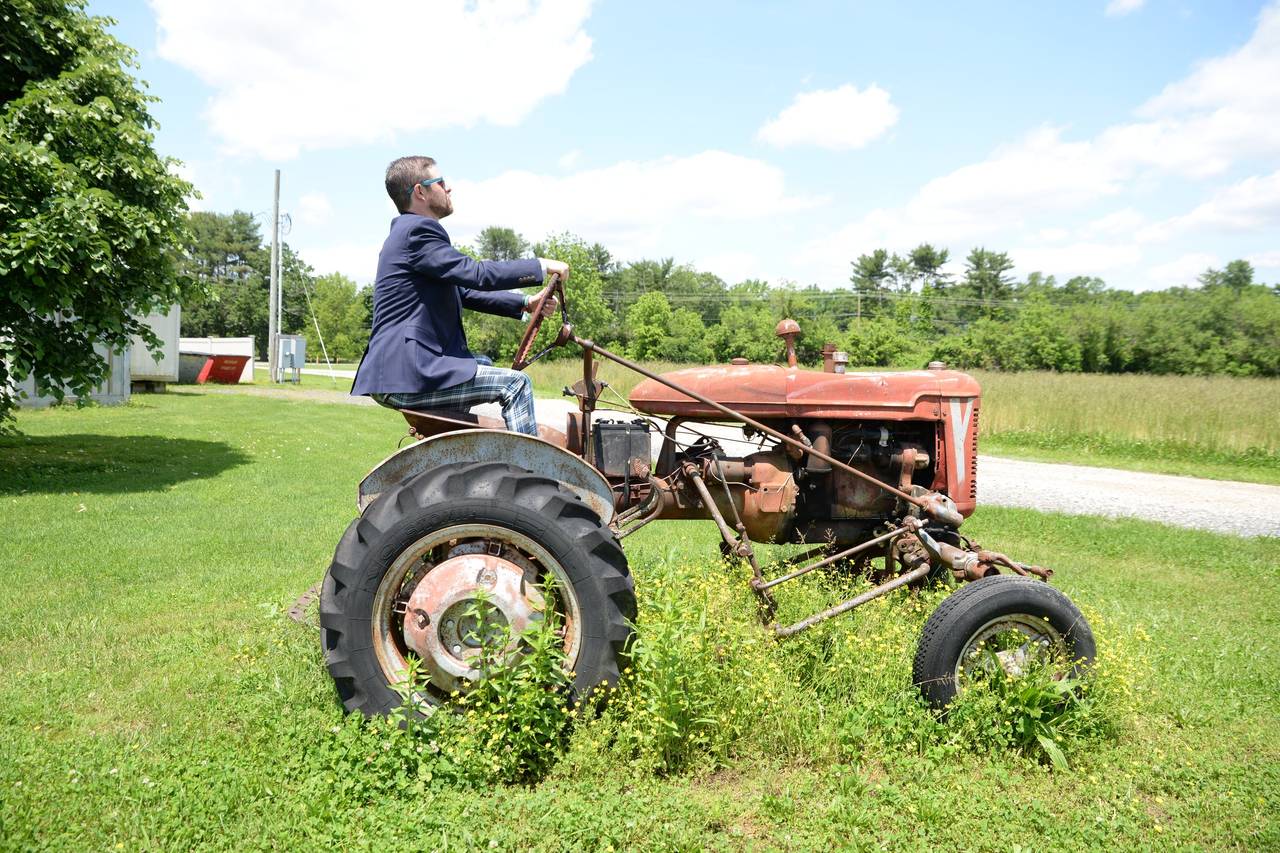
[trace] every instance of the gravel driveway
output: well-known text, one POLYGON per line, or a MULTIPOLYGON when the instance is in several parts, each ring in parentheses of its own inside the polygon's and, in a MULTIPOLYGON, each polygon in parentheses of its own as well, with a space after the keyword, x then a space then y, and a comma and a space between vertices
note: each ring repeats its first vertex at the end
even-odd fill
POLYGON ((1074 465, 1039 463, 980 455, 978 469, 979 503, 1079 514, 1138 518, 1179 526, 1252 537, 1280 535, 1280 486, 1213 480, 1074 465))

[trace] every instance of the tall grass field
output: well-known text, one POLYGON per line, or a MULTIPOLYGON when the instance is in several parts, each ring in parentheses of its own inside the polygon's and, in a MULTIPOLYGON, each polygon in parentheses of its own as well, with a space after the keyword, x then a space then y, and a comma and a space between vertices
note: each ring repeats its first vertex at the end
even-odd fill
MULTIPOLYGON (((1251 378, 991 372, 973 371, 983 390, 980 448, 982 452, 1015 457, 1280 484, 1280 380, 1251 378)), ((572 359, 534 364, 529 370, 539 394, 556 395, 581 377, 581 361, 572 359)), ((599 377, 624 398, 641 379, 638 375, 598 358, 599 377)), ((643 366, 658 373, 689 366, 654 361, 643 366)), ((608 392, 605 400, 616 401, 608 392)))
MULTIPOLYGON (((965 531, 1014 557, 1056 568, 1055 583, 1082 606, 1100 643, 1097 672, 1077 693, 972 691, 946 720, 921 707, 909 678, 919 625, 949 590, 901 591, 791 641, 775 642, 760 628, 742 569, 721 563, 710 523, 660 521, 625 541, 640 607, 630 669, 603 711, 571 715, 546 691, 519 689, 521 674, 498 673, 482 700, 409 731, 344 715, 323 665, 317 629, 287 620, 284 610, 322 574, 355 508, 355 485, 403 436, 403 420, 382 408, 330 405, 294 395, 181 390, 116 407, 20 412, 21 435, 0 437, 0 578, 0 848, 17 850, 322 849, 744 850, 773 849, 1277 849, 1280 840, 1280 545, 1148 524, 981 507, 965 531)), ((782 619, 802 615, 866 584, 857 578, 809 576, 782 599, 782 619)))

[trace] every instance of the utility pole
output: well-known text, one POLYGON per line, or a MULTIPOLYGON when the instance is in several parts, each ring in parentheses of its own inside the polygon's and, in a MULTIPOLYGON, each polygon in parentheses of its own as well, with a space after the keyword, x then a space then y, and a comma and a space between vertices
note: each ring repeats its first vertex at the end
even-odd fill
POLYGON ((280 285, 279 278, 279 208, 280 170, 276 169, 274 175, 274 193, 272 215, 272 235, 270 267, 269 314, 268 349, 268 366, 270 382, 277 382, 279 373, 278 355, 280 285))

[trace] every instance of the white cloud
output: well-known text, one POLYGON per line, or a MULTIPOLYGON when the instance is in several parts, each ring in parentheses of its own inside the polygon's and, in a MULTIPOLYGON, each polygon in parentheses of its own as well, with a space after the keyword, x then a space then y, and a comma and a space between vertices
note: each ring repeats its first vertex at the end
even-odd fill
POLYGON ((1143 7, 1146 0, 1110 0, 1105 9, 1106 16, 1121 16, 1129 14, 1143 7))
POLYGON ((1036 271, 1054 275, 1063 280, 1079 275, 1097 275, 1136 265, 1142 258, 1142 250, 1130 244, 1113 244, 1090 242, 1082 242, 1065 246, 1039 247, 1021 247, 1010 250, 1009 255, 1014 262, 1016 272, 1021 275, 1036 271))
POLYGON ((1174 115, 1190 110, 1214 110, 1226 107, 1261 111, 1274 109, 1280 99, 1280 16, 1280 5, 1274 3, 1260 13, 1258 26, 1247 43, 1231 53, 1199 63, 1190 75, 1165 87, 1161 93, 1143 106, 1141 114, 1153 116, 1174 115))
POLYGON ((299 256, 313 268, 318 276, 337 272, 346 275, 361 284, 370 284, 376 276, 378 256, 383 244, 379 241, 372 243, 330 243, 318 246, 304 246, 298 249, 299 256))
POLYGON ((581 149, 572 149, 560 157, 557 162, 560 167, 566 170, 571 169, 577 163, 580 158, 581 153, 581 149))
POLYGON ((169 165, 169 172, 193 185, 193 193, 186 197, 187 207, 191 212, 209 210, 208 200, 200 190, 197 180, 196 171, 190 164, 183 162, 171 161, 169 165))
POLYGON ((1146 224, 1147 220, 1146 216, 1132 207, 1121 209, 1092 220, 1080 229, 1081 233, 1087 236, 1132 236, 1136 230, 1146 224))
POLYGON ((692 220, 743 221, 768 217, 818 204, 821 200, 787 195, 783 171, 763 161, 714 150, 684 157, 670 156, 650 161, 624 161, 605 168, 587 170, 564 176, 510 170, 482 182, 458 181, 453 190, 455 213, 444 222, 456 241, 466 242, 487 225, 503 225, 534 239, 567 229, 589 240, 604 242, 617 257, 635 256, 662 245, 662 234, 669 229, 685 229, 692 220))
POLYGON ((1252 265, 1258 268, 1263 268, 1280 269, 1280 250, 1272 250, 1251 254, 1246 258, 1252 265))
POLYGON ((328 197, 323 192, 312 192, 304 195, 298 200, 297 217, 299 224, 312 226, 327 223, 331 217, 333 209, 328 197))
POLYGON ((1194 285, 1198 276, 1208 268, 1220 266, 1218 256, 1208 253, 1199 252, 1184 254, 1172 261, 1152 267, 1148 272, 1148 277, 1156 287, 1170 287, 1184 285, 1194 285))
POLYGON ((900 110, 892 103, 888 91, 874 84, 861 91, 849 83, 834 89, 801 93, 777 116, 761 127, 757 134, 760 140, 776 147, 810 145, 835 150, 860 148, 882 135, 897 122, 900 110))
POLYGON ((929 182, 918 192, 914 203, 923 207, 975 216, 991 216, 1019 220, 1032 213, 1073 208, 1120 191, 1124 174, 1117 165, 1100 156, 1094 142, 1065 142, 1058 128, 1040 127, 1013 144, 997 148, 987 160, 961 168, 929 182))
POLYGON ((1267 175, 1250 177, 1220 190, 1188 213, 1148 226, 1139 232, 1139 239, 1145 242, 1160 242, 1193 232, 1259 232, 1280 230, 1280 170, 1267 175))
POLYGON ((518 124, 543 100, 564 91, 573 73, 591 58, 591 40, 583 30, 592 0, 437 0, 431 3, 395 0, 368 3, 236 0, 150 0, 159 26, 158 51, 162 57, 190 70, 215 90, 205 117, 230 151, 283 160, 301 151, 391 139, 402 133, 487 123, 506 126, 518 124))
POLYGON ((734 284, 750 278, 761 278, 763 265, 758 255, 749 251, 732 251, 732 250, 703 256, 695 259, 692 265, 697 269, 714 273, 729 284, 734 284))

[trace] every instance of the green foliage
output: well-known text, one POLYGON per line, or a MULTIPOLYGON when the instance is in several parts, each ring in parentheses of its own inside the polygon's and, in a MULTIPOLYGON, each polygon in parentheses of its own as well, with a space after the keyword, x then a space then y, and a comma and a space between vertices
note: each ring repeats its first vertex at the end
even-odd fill
POLYGON ((316 332, 317 323, 331 361, 358 361, 362 356, 370 334, 370 317, 362 294, 354 281, 339 273, 334 273, 316 278, 310 291, 310 308, 315 318, 303 326, 302 333, 307 339, 307 350, 315 358, 319 358, 322 350, 316 332))
POLYGON ((488 226, 477 235, 475 250, 480 258, 501 261, 521 259, 527 257, 530 249, 529 243, 513 229, 495 226, 488 226))
POLYGON ((999 303, 1009 300, 1013 294, 1013 280, 1009 273, 1014 265, 1007 253, 990 251, 984 248, 974 248, 967 257, 963 286, 973 298, 980 301, 982 316, 999 318, 1009 316, 1010 308, 999 303))
MULTIPOLYGON (((910 358, 919 350, 919 345, 912 334, 897 319, 886 317, 868 319, 851 324, 841 343, 841 348, 847 352, 852 366, 861 367, 879 367, 904 366, 913 361, 920 360, 910 358)), ((916 368, 922 365, 912 364, 916 368)))
POLYGON ((105 31, 109 20, 86 15, 82 2, 50 3, 21 0, 5 4, 0 59, 0 288, 0 428, 9 422, 17 402, 12 386, 33 375, 37 389, 62 399, 64 390, 83 398, 106 378, 107 361, 94 353, 94 343, 123 351, 135 334, 155 348, 160 344, 141 318, 179 301, 188 282, 175 273, 175 259, 184 229, 185 198, 193 187, 172 173, 175 162, 158 156, 153 149, 151 101, 128 69, 136 67, 134 53, 105 31))
POLYGON ((673 312, 664 294, 656 291, 642 294, 627 312, 628 351, 632 358, 644 360, 661 360, 691 362, 706 362, 712 353, 706 341, 706 330, 699 313, 684 307, 673 312))
POLYGON ((777 320, 766 306, 759 304, 731 305, 722 311, 719 323, 708 330, 708 339, 715 358, 722 363, 736 357, 743 357, 755 362, 768 363, 777 361, 783 350, 783 344, 775 335, 777 320))
POLYGON ((269 250, 263 246, 258 224, 249 213, 238 211, 228 214, 198 211, 190 214, 188 234, 181 263, 186 273, 202 286, 183 303, 182 330, 186 336, 240 336, 257 335, 267 322, 269 250))
MULTIPOLYGON (((603 297, 604 278, 599 270, 599 247, 590 245, 574 235, 565 233, 551 237, 534 247, 534 256, 562 260, 570 265, 570 277, 565 286, 571 313, 570 319, 577 335, 605 344, 617 339, 611 335, 617 319, 603 297)), ((544 324, 543 340, 553 338, 560 324, 548 322, 544 324)), ((553 353, 557 358, 573 354, 566 348, 553 353)))
MULTIPOLYGON (((449 709, 430 709, 424 714, 415 695, 426 679, 413 662, 407 682, 397 687, 405 703, 392 720, 407 773, 426 782, 478 784, 533 782, 545 775, 565 748, 572 718, 567 699, 571 679, 566 671, 562 636, 558 636, 559 621, 551 614, 517 637, 507 625, 484 632, 472 664, 480 676, 466 693, 456 693, 449 709)), ((486 604, 477 601, 466 612, 480 625, 486 625, 486 604)))

